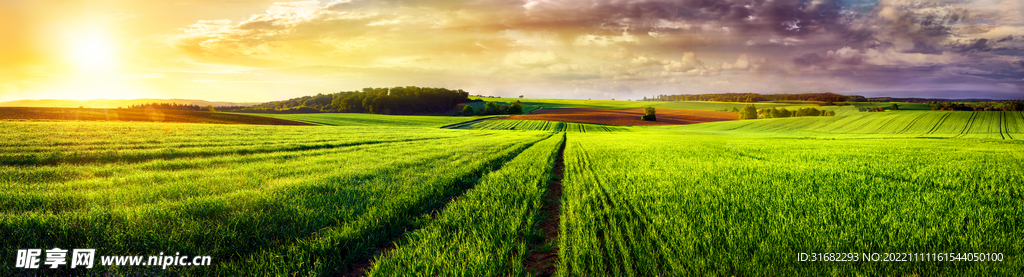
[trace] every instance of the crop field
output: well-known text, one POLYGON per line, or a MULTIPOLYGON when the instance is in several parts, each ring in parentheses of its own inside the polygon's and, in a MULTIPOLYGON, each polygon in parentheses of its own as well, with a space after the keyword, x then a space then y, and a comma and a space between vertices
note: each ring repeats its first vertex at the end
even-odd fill
POLYGON ((313 113, 309 114, 258 114, 263 116, 318 125, 335 126, 395 126, 418 127, 439 127, 484 118, 488 118, 493 116, 476 116, 464 117, 460 116, 456 117, 450 116, 417 116, 395 115, 361 114, 363 113, 313 113))
POLYGON ((578 132, 582 133, 591 132, 616 132, 631 131, 631 128, 623 126, 579 123, 554 121, 532 120, 487 120, 456 127, 459 129, 489 130, 514 130, 537 131, 566 132, 578 132))
POLYGON ((0 121, 107 121, 150 122, 193 123, 238 124, 267 125, 308 125, 310 124, 295 121, 278 119, 252 115, 196 111, 144 109, 105 109, 83 108, 52 108, 0 107, 0 121))
POLYGON ((809 117, 749 120, 682 126, 657 127, 665 130, 698 132, 727 135, 762 136, 817 136, 840 137, 949 137, 996 139, 1024 139, 1024 115, 1020 112, 1005 112, 999 111, 981 112, 959 111, 895 111, 872 113, 847 113, 842 116, 830 117, 809 117))
POLYGON ((417 275, 431 276, 456 274, 481 276, 522 275, 528 273, 523 264, 528 250, 528 240, 546 189, 554 167, 559 148, 564 142, 564 134, 552 136, 526 150, 499 170, 484 176, 476 187, 455 201, 434 221, 423 228, 409 235, 408 243, 390 252, 377 261, 369 275, 374 276, 387 276, 404 275, 414 271, 417 275), (495 199, 503 199, 495 204, 495 199))
POLYGON ((673 126, 623 126, 538 120, 475 120, 487 117, 441 117, 346 114, 267 115, 272 117, 330 126, 287 126, 70 121, 62 122, 0 122, 0 245, 0 256, 10 258, 21 248, 96 248, 98 255, 156 255, 162 252, 212 256, 212 266, 98 266, 93 269, 14 269, 9 261, 0 265, 0 272, 26 275, 339 276, 849 276, 1013 276, 1024 270, 1024 175, 1019 168, 1024 161, 1024 114, 1013 112, 895 111, 863 113, 844 106, 838 116, 725 121, 673 126), (1003 262, 799 262, 799 252, 1002 253, 1003 262), (438 127, 470 122, 450 129, 438 127))
POLYGON ((623 109, 619 110, 576 108, 564 108, 562 109, 545 109, 536 111, 530 114, 518 115, 496 119, 500 120, 538 120, 615 125, 633 126, 648 125, 680 125, 722 121, 738 120, 738 113, 717 111, 665 109, 657 110, 657 121, 644 121, 639 119, 644 113, 644 109, 623 109))
MULTIPOLYGON (((354 270, 355 261, 368 260, 378 246, 390 244, 408 229, 415 229, 435 211, 478 182, 478 177, 494 170, 534 144, 553 135, 547 132, 504 132, 385 127, 287 127, 226 125, 91 123, 18 123, 0 123, 3 130, 0 203, 1 245, 94 248, 100 253, 146 255, 169 251, 192 255, 209 255, 215 258, 214 267, 180 267, 168 269, 176 274, 255 275, 263 274, 338 275, 354 270)), ((147 267, 109 267, 101 269, 112 274, 145 273, 147 267)), ((13 258, 15 249, 4 247, 0 255, 13 258)), ((70 275, 73 270, 66 267, 48 274, 70 275)), ((12 264, 5 262, 1 271, 10 272, 12 264)))
POLYGON ((565 153, 566 162, 558 271, 560 275, 583 276, 605 275, 622 276, 872 276, 892 274, 926 276, 952 275, 1011 276, 1024 270, 1024 223, 1021 219, 1024 212, 1024 182, 1018 165, 1024 162, 1024 144, 1005 142, 968 143, 958 140, 882 139, 835 140, 773 139, 690 135, 683 144, 674 133, 569 133, 565 153), (1004 262, 949 263, 927 262, 864 262, 798 263, 797 252, 871 253, 876 252, 940 253, 1002 252, 1008 257, 1004 262))

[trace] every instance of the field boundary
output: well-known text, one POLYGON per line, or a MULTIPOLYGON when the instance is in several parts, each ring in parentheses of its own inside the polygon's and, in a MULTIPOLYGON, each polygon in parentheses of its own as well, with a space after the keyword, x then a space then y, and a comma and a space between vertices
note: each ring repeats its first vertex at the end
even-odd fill
POLYGON ((564 153, 567 142, 567 136, 565 132, 562 132, 563 138, 559 151, 556 158, 556 163, 553 169, 552 175, 544 194, 543 203, 538 218, 537 227, 543 236, 543 241, 531 244, 529 252, 524 263, 527 270, 537 276, 552 276, 557 273, 558 245, 558 237, 560 230, 562 187, 562 182, 564 171, 564 153))

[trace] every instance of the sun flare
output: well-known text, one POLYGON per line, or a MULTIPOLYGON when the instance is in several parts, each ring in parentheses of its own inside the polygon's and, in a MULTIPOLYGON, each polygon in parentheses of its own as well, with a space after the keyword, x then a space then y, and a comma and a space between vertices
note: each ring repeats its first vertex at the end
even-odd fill
POLYGON ((72 53, 71 57, 75 64, 81 69, 89 71, 103 71, 110 70, 115 65, 115 53, 114 46, 106 36, 99 32, 89 32, 75 38, 73 43, 69 45, 72 53))

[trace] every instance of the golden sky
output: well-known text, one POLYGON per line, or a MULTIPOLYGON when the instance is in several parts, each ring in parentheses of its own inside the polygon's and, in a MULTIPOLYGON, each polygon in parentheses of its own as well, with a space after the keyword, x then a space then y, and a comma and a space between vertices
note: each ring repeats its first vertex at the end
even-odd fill
POLYGON ((1024 1, 1014 0, 885 0, 721 0, 628 1, 618 0, 462 0, 458 1, 422 0, 263 1, 253 0, 164 0, 142 1, 112 0, 0 0, 0 101, 24 99, 177 98, 245 102, 266 101, 367 87, 424 86, 464 89, 473 94, 560 98, 633 99, 660 94, 738 92, 775 93, 833 92, 871 96, 1024 98, 1024 1))

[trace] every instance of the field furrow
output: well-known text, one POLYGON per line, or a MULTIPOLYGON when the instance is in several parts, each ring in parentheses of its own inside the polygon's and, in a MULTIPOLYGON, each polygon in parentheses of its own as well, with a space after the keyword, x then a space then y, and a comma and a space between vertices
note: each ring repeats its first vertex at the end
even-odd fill
POLYGON ((509 275, 523 275, 527 273, 523 263, 528 253, 528 244, 536 222, 547 182, 550 178, 558 150, 564 141, 564 135, 559 134, 537 143, 506 164, 502 168, 483 177, 479 184, 444 208, 436 218, 421 229, 411 233, 394 249, 377 258, 370 272, 369 276, 388 276, 405 275, 414 272, 418 275, 444 276, 457 275, 461 272, 472 272, 476 275, 486 276, 509 275), (495 199, 502 199, 495 204, 495 199))
MULTIPOLYGON (((114 164, 39 166, 0 166, 0 170, 22 172, 26 177, 38 172, 51 172, 35 176, 59 175, 74 167, 103 169, 107 177, 95 178, 84 174, 79 182, 74 179, 51 183, 35 183, 25 188, 20 178, 8 179, 2 186, 10 189, 0 192, 0 198, 5 199, 0 229, 6 235, 4 245, 33 241, 34 245, 55 245, 94 248, 107 253, 157 253, 171 249, 185 253, 202 253, 220 261, 214 268, 179 268, 192 274, 236 275, 263 272, 315 272, 332 275, 352 265, 351 261, 368 258, 374 245, 392 240, 410 226, 416 226, 424 213, 441 206, 464 189, 476 183, 477 178, 550 133, 536 132, 466 132, 432 129, 419 129, 415 132, 391 130, 396 135, 405 134, 417 140, 339 148, 147 162, 120 167, 114 164), (188 166, 186 161, 197 161, 204 165, 182 170, 145 170, 166 163, 188 166), (296 260, 329 261, 312 268, 296 260), (227 159, 228 163, 220 164, 217 159, 227 159)), ((317 127, 336 139, 367 136, 365 132, 337 127, 317 127)), ((222 136, 238 130, 228 127, 207 130, 209 136, 222 136)), ((106 268, 105 272, 124 274, 145 268, 106 268)))
POLYGON ((690 136, 683 145, 671 135, 657 132, 624 133, 573 135, 566 153, 566 200, 560 269, 562 275, 585 276, 612 273, 619 276, 686 275, 875 275, 890 272, 916 272, 923 275, 947 275, 955 272, 968 275, 1004 274, 1024 266, 1019 256, 1024 254, 1024 245, 1012 239, 1024 235, 1015 227, 1020 223, 1011 216, 1020 213, 1020 196, 1024 189, 1011 165, 1024 161, 1022 154, 995 150, 1021 147, 1013 142, 963 148, 960 140, 881 139, 835 140, 805 140, 690 136), (975 264, 961 269, 926 263, 797 263, 796 253, 816 252, 941 251, 965 252, 998 250, 1015 257, 1006 264, 975 264), (667 249, 673 250, 669 256, 651 254, 667 249), (659 145, 657 151, 639 146, 647 144, 659 145), (933 155, 913 155, 928 148, 933 155), (599 233, 584 226, 604 226, 599 233))

